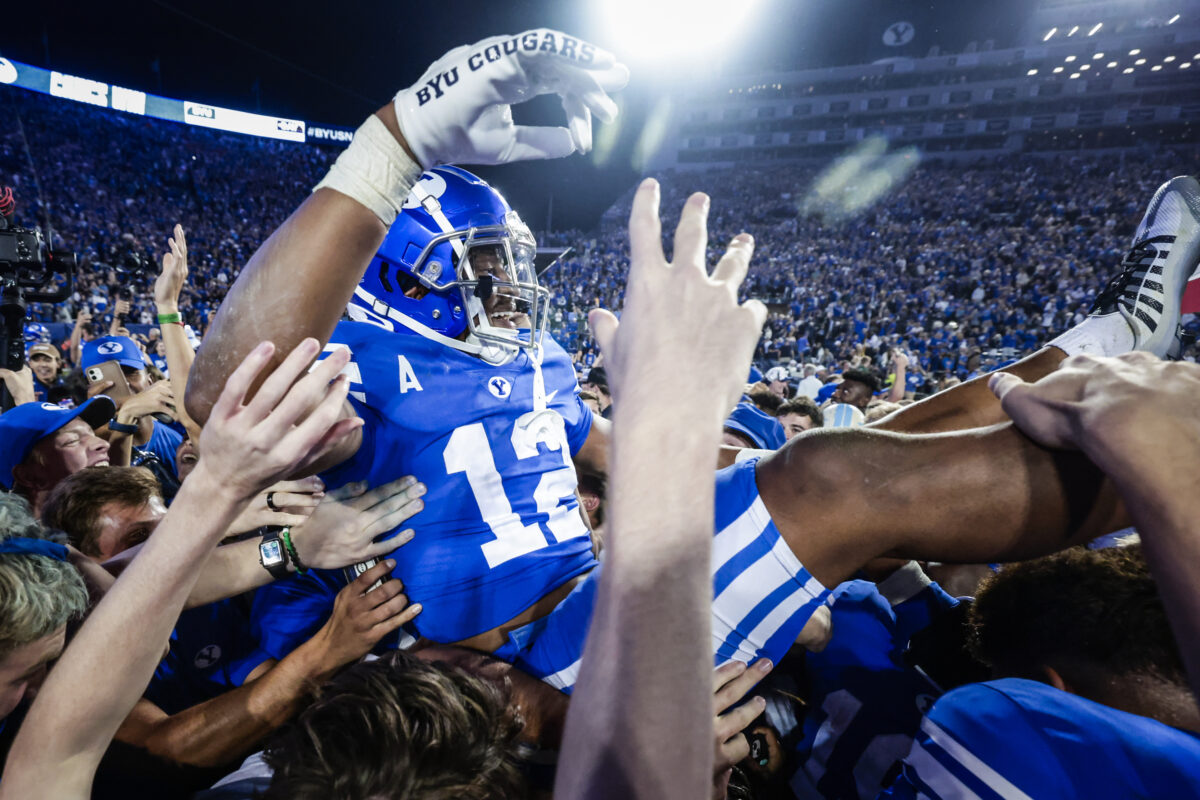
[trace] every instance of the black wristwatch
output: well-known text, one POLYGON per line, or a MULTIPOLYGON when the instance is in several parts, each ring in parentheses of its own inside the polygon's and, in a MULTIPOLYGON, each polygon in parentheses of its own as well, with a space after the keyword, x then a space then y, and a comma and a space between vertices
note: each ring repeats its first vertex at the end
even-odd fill
POLYGON ((259 546, 260 564, 276 579, 287 578, 289 574, 288 566, 289 560, 282 540, 277 530, 269 529, 263 533, 259 546))

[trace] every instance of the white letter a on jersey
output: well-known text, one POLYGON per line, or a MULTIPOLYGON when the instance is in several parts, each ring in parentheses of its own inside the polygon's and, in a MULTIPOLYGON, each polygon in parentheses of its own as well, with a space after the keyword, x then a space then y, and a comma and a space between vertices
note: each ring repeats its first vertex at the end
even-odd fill
POLYGON ((407 393, 410 389, 416 391, 422 391, 423 389, 416 376, 409 362, 405 356, 399 355, 399 389, 401 394, 407 393))

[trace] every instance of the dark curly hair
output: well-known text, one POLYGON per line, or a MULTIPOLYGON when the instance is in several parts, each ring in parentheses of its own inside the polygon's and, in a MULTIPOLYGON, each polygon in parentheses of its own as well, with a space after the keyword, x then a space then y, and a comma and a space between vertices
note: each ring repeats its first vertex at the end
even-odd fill
POLYGON ((871 369, 855 367, 845 370, 842 374, 843 381, 854 381, 862 384, 868 387, 872 394, 878 393, 881 390, 882 384, 878 376, 871 369))
POLYGON ((1178 684, 1187 682, 1182 659, 1140 545, 1099 549, 1072 548, 1054 555, 1008 566, 984 582, 970 611, 971 648, 998 676, 1040 679, 1042 667, 1049 665, 1086 693, 1090 690, 1103 691, 1101 684, 1115 676, 1145 675, 1178 684))
POLYGON ((447 664, 425 662, 402 652, 392 652, 377 660, 356 664, 323 690, 314 703, 275 737, 263 755, 275 775, 264 798, 275 800, 507 800, 527 797, 526 783, 517 763, 517 738, 524 725, 518 712, 510 707, 508 690, 447 664))

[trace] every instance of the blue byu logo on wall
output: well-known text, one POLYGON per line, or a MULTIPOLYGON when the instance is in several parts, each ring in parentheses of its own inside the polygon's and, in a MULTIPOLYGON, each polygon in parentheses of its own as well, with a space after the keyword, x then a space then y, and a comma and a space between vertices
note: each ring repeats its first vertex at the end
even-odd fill
POLYGON ((911 42, 915 36, 915 28, 910 22, 904 21, 899 21, 890 25, 883 33, 882 40, 885 45, 892 47, 897 47, 905 45, 911 42))

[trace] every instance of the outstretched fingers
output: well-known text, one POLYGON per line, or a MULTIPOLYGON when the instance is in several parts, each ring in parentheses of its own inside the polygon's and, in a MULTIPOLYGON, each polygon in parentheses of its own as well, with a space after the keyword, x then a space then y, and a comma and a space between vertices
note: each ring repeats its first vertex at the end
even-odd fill
POLYGON ((674 249, 671 262, 674 267, 691 267, 706 273, 707 233, 707 218, 711 201, 706 194, 697 192, 690 196, 682 209, 674 240, 674 249))
POLYGON ((662 247, 661 224, 659 214, 659 208, 661 196, 658 181, 648 177, 639 186, 635 194, 632 206, 629 226, 631 259, 630 282, 635 281, 640 270, 648 266, 665 264, 662 247))
POLYGON ((739 288, 748 273, 749 263, 754 251, 754 239, 749 233, 741 233, 733 239, 725 253, 717 264, 711 277, 716 281, 727 285, 736 297, 739 288))
POLYGON ((229 377, 212 410, 212 419, 218 423, 231 417, 241 409, 246 395, 250 388, 266 366, 275 352, 274 344, 267 340, 258 344, 229 377))

